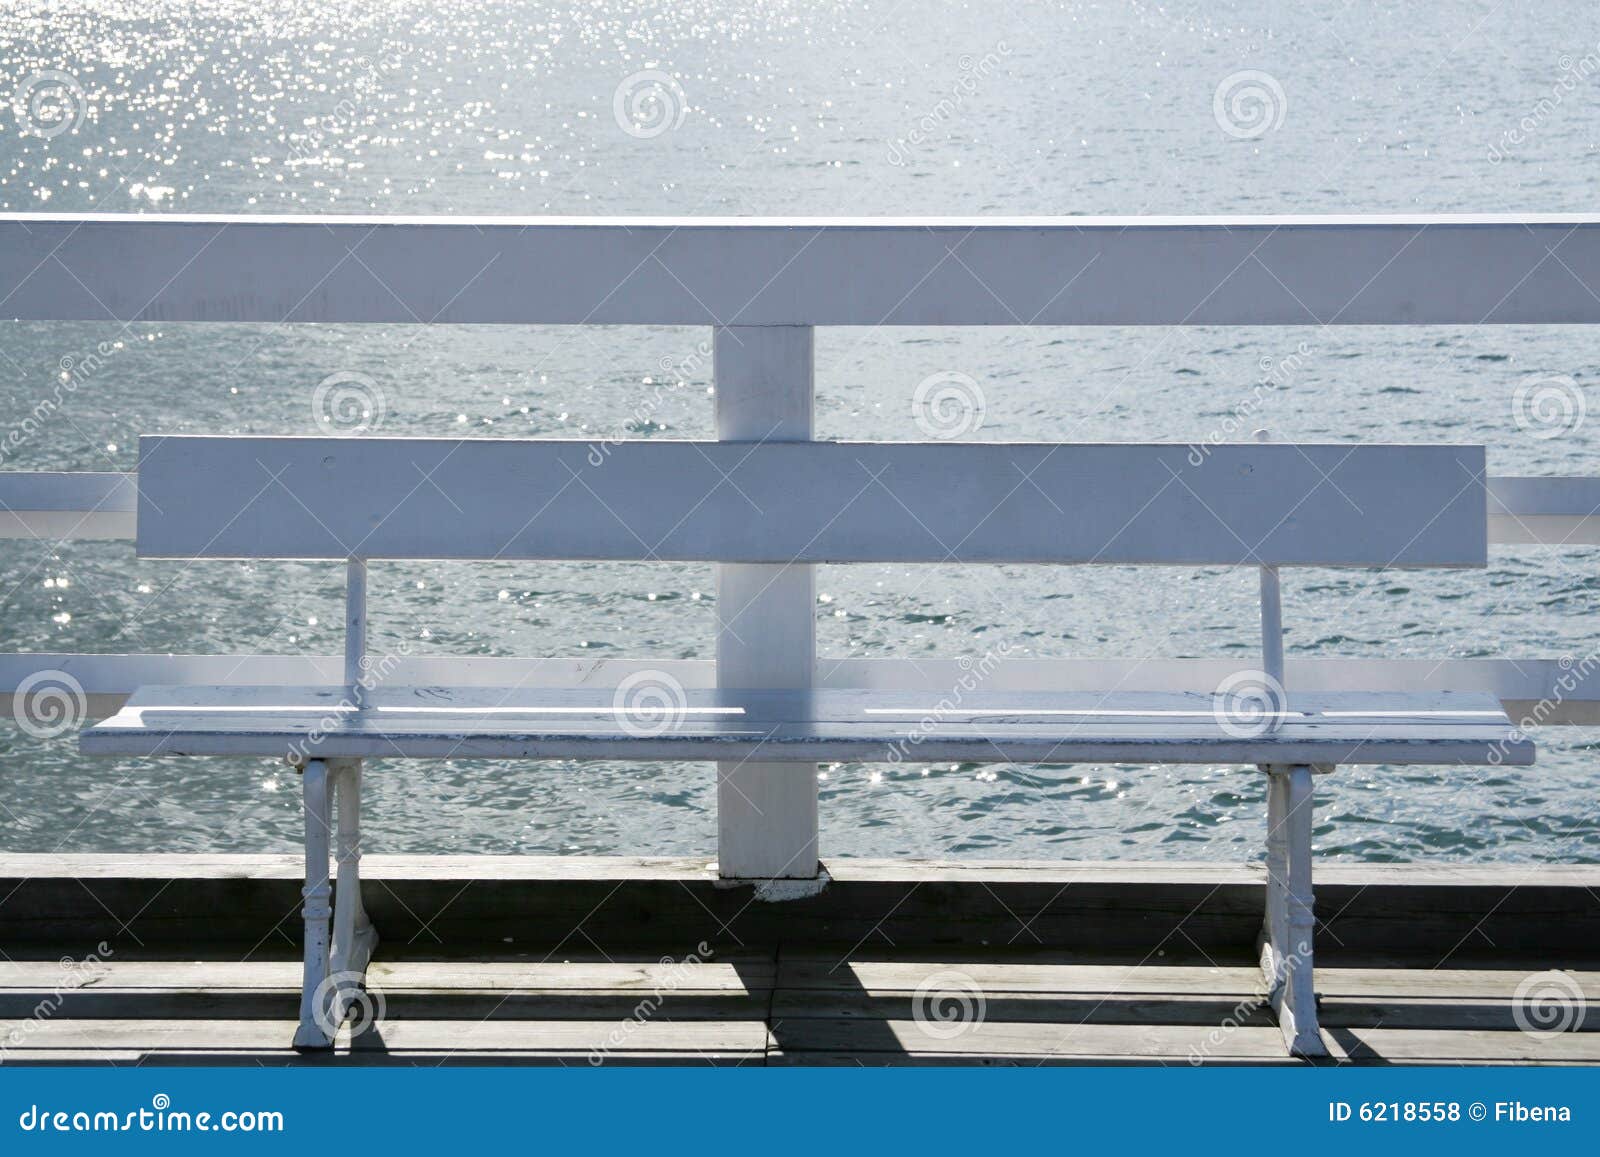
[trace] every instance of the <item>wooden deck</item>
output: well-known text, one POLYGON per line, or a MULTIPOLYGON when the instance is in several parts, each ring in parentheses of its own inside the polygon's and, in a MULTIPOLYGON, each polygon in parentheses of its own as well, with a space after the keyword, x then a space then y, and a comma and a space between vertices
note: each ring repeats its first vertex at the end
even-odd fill
MULTIPOLYGON (((0 855, 0 1062, 44 1064, 990 1064, 1289 1064, 1263 996, 1251 951, 1263 904, 1260 866, 836 861, 822 889, 772 892, 720 883, 702 860, 370 856, 368 897, 383 939, 369 973, 377 1022, 325 1055, 301 1057, 289 1048, 298 1009, 299 866, 295 856, 34 856, 0 855)), ((1320 1015, 1333 1064, 1600 1063, 1600 867, 1326 866, 1317 895, 1320 1015), (1545 1038, 1518 1029, 1515 996, 1529 976, 1557 969, 1582 999, 1574 1030, 1545 1038)))
MULTIPOLYGON (((1249 965, 1083 964, 1043 952, 992 952, 956 961, 828 953, 751 953, 687 964, 596 960, 399 961, 372 965, 376 1024, 353 1038, 348 1028, 332 1055, 302 1057, 287 1047, 295 1027, 298 969, 293 961, 117 961, 76 977, 55 958, 0 962, 0 1039, 9 1041, 6 1064, 705 1064, 748 1065, 811 1064, 1287 1064, 1281 1039, 1249 965)), ((1329 968, 1319 973, 1322 1022, 1336 1064, 1600 1063, 1600 1023, 1543 1040, 1517 1030, 1512 1000, 1524 970, 1329 968)), ((1574 973, 1591 1008, 1600 1002, 1600 972, 1574 973)))

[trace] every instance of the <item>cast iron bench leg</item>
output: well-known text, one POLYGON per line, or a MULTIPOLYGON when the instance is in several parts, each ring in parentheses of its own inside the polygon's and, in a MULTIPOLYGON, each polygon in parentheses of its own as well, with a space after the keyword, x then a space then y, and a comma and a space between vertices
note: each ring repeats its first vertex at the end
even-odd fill
POLYGON ((337 808, 335 859, 338 865, 330 959, 330 1035, 335 1034, 365 982, 365 972, 379 938, 363 906, 359 866, 361 857, 360 804, 362 761, 357 759, 331 761, 332 780, 337 808))
POLYGON ((329 867, 331 782, 326 761, 315 759, 306 762, 302 771, 305 825, 305 883, 303 888, 304 946, 304 969, 299 1024, 293 1043, 297 1050, 331 1049, 334 1023, 330 1015, 328 990, 330 894, 329 867))
POLYGON ((1260 958, 1271 1001, 1291 1055, 1315 1058, 1328 1055, 1317 1021, 1314 987, 1313 950, 1314 921, 1312 880, 1313 770, 1310 765, 1268 765, 1267 897, 1260 958))

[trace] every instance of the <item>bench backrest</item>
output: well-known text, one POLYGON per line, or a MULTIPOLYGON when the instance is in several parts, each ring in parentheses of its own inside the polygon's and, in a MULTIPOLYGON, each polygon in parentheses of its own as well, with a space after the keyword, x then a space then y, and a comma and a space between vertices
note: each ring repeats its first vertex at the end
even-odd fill
POLYGON ((765 563, 929 562, 1422 567, 1486 565, 1485 453, 1479 446, 1296 444, 1098 444, 603 442, 532 440, 155 436, 140 439, 138 554, 164 558, 642 560, 765 563))

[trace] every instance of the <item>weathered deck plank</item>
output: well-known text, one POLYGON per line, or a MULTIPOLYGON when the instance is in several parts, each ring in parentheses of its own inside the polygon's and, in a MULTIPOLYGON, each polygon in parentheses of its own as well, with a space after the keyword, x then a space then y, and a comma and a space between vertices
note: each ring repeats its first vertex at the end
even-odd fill
MULTIPOLYGON (((988 993, 1037 993, 1058 996, 1089 994, 1246 996, 1260 991, 1260 969, 1247 966, 1110 965, 1050 962, 1048 953, 1030 952, 1020 959, 1008 959, 997 951, 988 958, 952 964, 947 960, 858 960, 816 955, 785 955, 779 975, 779 989, 794 996, 809 991, 898 993, 913 992, 942 970, 957 969, 988 993)), ((1528 970, 1324 967, 1318 971, 1318 993, 1322 998, 1347 999, 1396 996, 1425 998, 1511 1000, 1528 970)), ((1589 1003, 1600 1003, 1600 971, 1568 971, 1589 1003)))
MULTIPOLYGON (((619 1039, 617 1020, 470 1020, 452 1019, 388 1020, 380 1030, 352 1043, 347 1032, 341 1037, 339 1056, 356 1063, 449 1058, 453 1056, 476 1062, 541 1058, 551 1062, 583 1065, 595 1063, 592 1057, 624 1063, 642 1060, 719 1063, 762 1062, 770 1045, 763 1020, 646 1021, 619 1039)), ((205 1064, 214 1056, 252 1056, 266 1063, 293 1063, 301 1058, 286 1046, 295 1031, 295 1017, 285 1019, 178 1021, 154 1021, 143 1019, 52 1020, 28 1036, 25 1044, 6 1054, 10 1063, 44 1063, 69 1053, 79 1060, 134 1055, 141 1059, 185 1060, 205 1064)), ((16 1026, 0 1021, 0 1035, 6 1035, 16 1026)))
MULTIPOLYGON (((332 1057, 301 1057, 287 1047, 295 1022, 297 967, 281 961, 109 961, 86 970, 64 969, 56 957, 0 962, 0 1038, 8 1064, 238 1063, 283 1064, 1065 1064, 1289 1064, 1252 969, 1244 966, 1073 964, 1052 951, 978 950, 960 959, 866 957, 843 949, 782 958, 755 951, 713 961, 631 960, 406 961, 374 964, 370 977, 383 1009, 379 1025, 353 1042, 347 1029, 332 1057)), ((1526 973, 1513 970, 1329 968, 1319 974, 1325 1035, 1336 1062, 1600 1064, 1600 1017, 1556 1038, 1518 1032, 1512 1002, 1526 973)), ((1600 1000, 1600 971, 1567 974, 1588 1005, 1600 1000)))
MULTIPOLYGON (((321 1058, 289 1051, 297 999, 299 866, 291 856, 6 856, 0 867, 0 1048, 7 1063, 450 1064, 834 1064, 1285 1063, 1280 1036, 1261 992, 1251 946, 1262 917, 1259 865, 1053 864, 835 861, 817 894, 776 903, 758 888, 723 885, 703 860, 371 856, 369 900, 385 939, 368 977, 384 1008, 380 1029, 321 1058)), ((1348 1063, 1600 1063, 1600 867, 1330 866, 1319 876, 1319 994, 1330 1053, 1348 1063), (1553 970, 1585 1012, 1564 1035, 1547 1039, 1518 1031, 1514 1000, 1528 976, 1553 970)))

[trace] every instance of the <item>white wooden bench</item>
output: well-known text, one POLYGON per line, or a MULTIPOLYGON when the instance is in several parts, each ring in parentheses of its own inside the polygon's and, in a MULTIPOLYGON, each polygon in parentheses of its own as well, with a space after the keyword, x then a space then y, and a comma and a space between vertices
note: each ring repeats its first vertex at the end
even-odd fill
POLYGON ((305 965, 298 1048, 329 1046, 377 942, 360 900, 360 782, 366 758, 453 758, 786 761, 807 777, 815 761, 954 760, 989 763, 1241 763, 1268 772, 1268 893, 1261 960, 1288 1046, 1299 1055, 1322 1054, 1312 983, 1312 773, 1342 764, 1528 765, 1535 751, 1488 694, 1386 692, 1284 696, 1278 567, 1482 567, 1487 563, 1484 449, 1464 446, 1222 444, 1197 457, 1183 444, 622 443, 597 456, 589 442, 495 440, 148 437, 141 439, 137 539, 140 556, 185 559, 312 559, 347 563, 345 687, 145 686, 117 714, 82 733, 83 751, 103 755, 286 756, 302 769, 306 824, 305 965), (637 712, 624 688, 552 690, 394 686, 373 678, 366 642, 367 559, 711 561, 796 566, 820 563, 1085 563, 1260 567, 1263 639, 1261 671, 1241 673, 1265 692, 1153 693, 1114 687, 1097 694, 964 693, 955 709, 912 691, 679 690, 637 712), (330 907, 330 828, 339 872, 335 906, 330 907))

